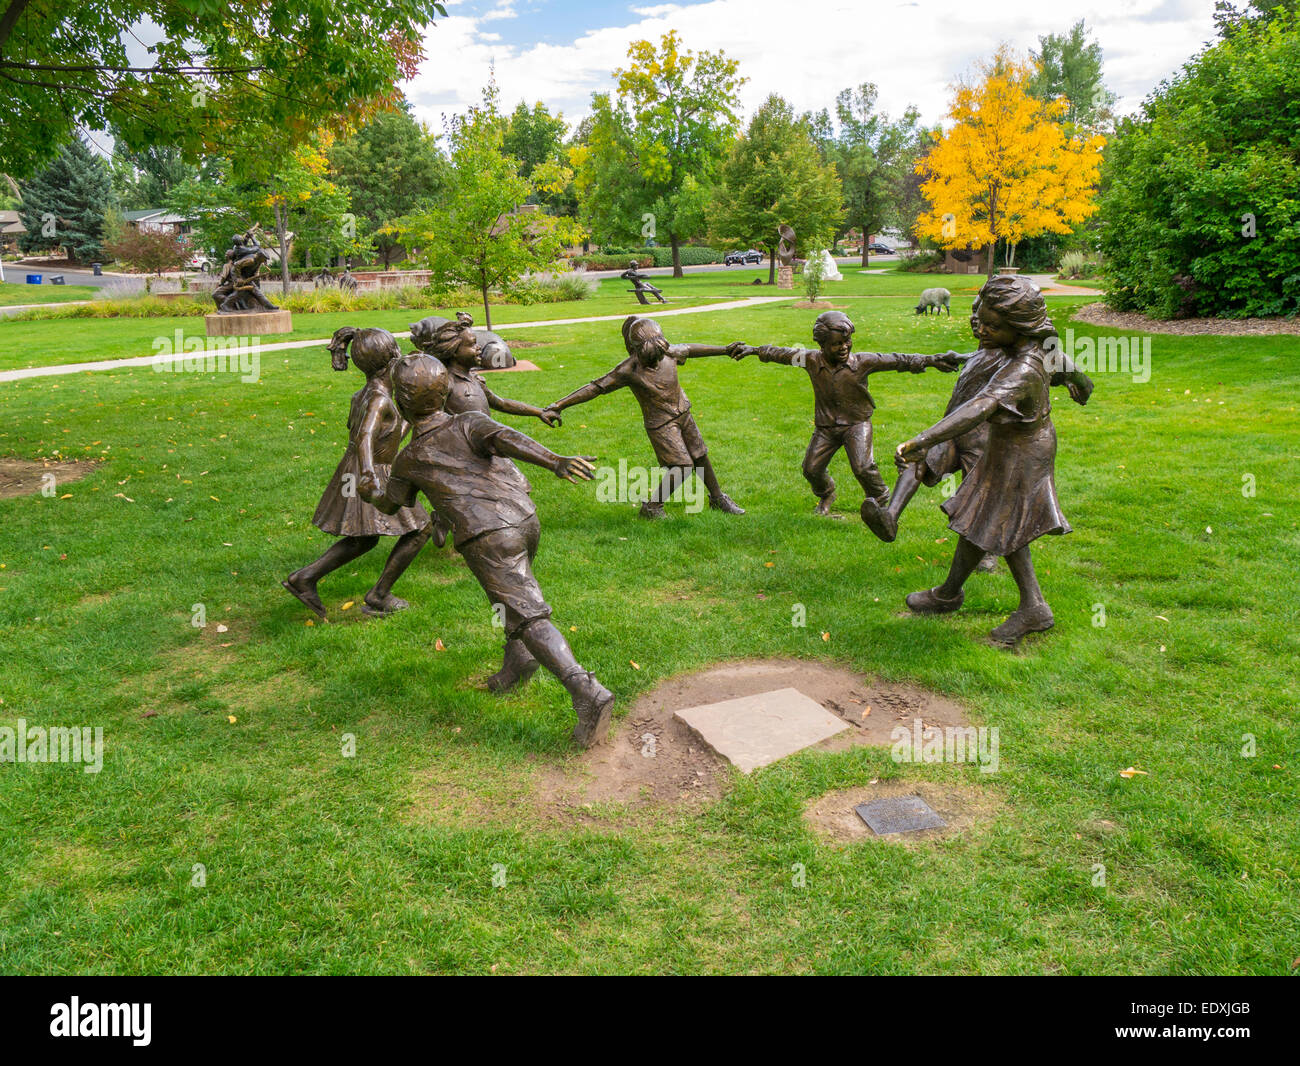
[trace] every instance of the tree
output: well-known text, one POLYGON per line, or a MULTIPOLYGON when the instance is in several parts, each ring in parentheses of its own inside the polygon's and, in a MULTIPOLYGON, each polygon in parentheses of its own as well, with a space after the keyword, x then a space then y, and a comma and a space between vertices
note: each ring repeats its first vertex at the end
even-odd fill
POLYGON ((551 115, 543 103, 538 100, 531 109, 522 100, 509 118, 503 138, 504 151, 519 161, 519 174, 530 179, 536 167, 559 157, 567 127, 562 114, 551 115))
POLYGON ((1031 94, 1040 99, 1050 101, 1063 97, 1068 104, 1059 117, 1068 134, 1083 132, 1100 132, 1114 124, 1112 108, 1117 97, 1105 87, 1102 76, 1102 51, 1099 42, 1089 41, 1085 21, 1081 19, 1073 25, 1067 35, 1051 34, 1039 37, 1040 50, 1030 54, 1039 67, 1028 87, 1031 94))
POLYGON ((769 283, 773 283, 778 224, 792 225, 804 250, 815 250, 831 240, 842 216, 840 184, 834 166, 823 162, 804 120, 795 117, 790 104, 774 93, 756 111, 743 136, 736 141, 720 172, 720 180, 709 215, 711 231, 739 244, 767 248, 769 256, 769 283))
POLYGON ((737 74, 738 64, 720 52, 683 52, 675 30, 662 36, 658 50, 650 41, 634 41, 627 53, 632 65, 615 71, 617 96, 594 93, 592 120, 588 144, 571 152, 584 217, 602 239, 656 240, 665 235, 672 250, 674 277, 681 277, 680 243, 702 230, 712 185, 738 126, 736 93, 745 80, 737 74))
POLYGON ((272 145, 266 152, 211 164, 203 176, 182 184, 168 200, 168 209, 189 220, 201 245, 219 251, 229 246, 231 236, 258 224, 275 240, 284 292, 289 292, 291 248, 303 251, 309 264, 314 253, 326 260, 339 255, 358 253, 363 246, 362 232, 350 208, 347 193, 329 179, 326 153, 331 137, 320 131, 315 138, 292 148, 272 145))
POLYGON ((120 206, 126 210, 133 210, 160 207, 175 188, 196 175, 197 168, 183 159, 179 150, 172 146, 151 146, 137 151, 128 147, 122 139, 115 137, 114 149, 110 165, 112 169, 114 192, 120 206))
POLYGON ((448 163, 432 135, 411 116, 409 105, 403 100, 397 109, 378 113, 352 134, 334 143, 327 152, 331 178, 350 198, 352 209, 365 224, 386 270, 403 249, 384 228, 397 219, 433 202, 442 192, 447 181, 448 163))
POLYGON ((855 89, 845 89, 838 94, 835 107, 839 134, 829 144, 829 155, 836 165, 843 186, 846 227, 860 229, 863 237, 861 264, 865 267, 869 262, 868 239, 889 225, 904 225, 901 209, 906 197, 907 176, 915 167, 923 135, 917 109, 909 106, 899 119, 891 121, 888 115, 875 110, 878 92, 874 83, 864 83, 855 89))
POLYGON ((239 4, 199 0, 115 0, 111 3, 70 3, 59 0, 0 0, 0 110, 6 118, 0 144, 0 169, 27 177, 50 159, 75 128, 114 129, 131 149, 173 144, 191 161, 205 152, 257 151, 264 133, 281 133, 296 141, 311 135, 321 123, 357 117, 378 100, 392 99, 394 82, 416 73, 424 27, 446 14, 439 0, 243 0, 239 4), (146 65, 133 65, 129 48, 142 24, 156 37, 146 65))
POLYGON ((1117 309, 1142 311, 1159 317, 1293 315, 1300 313, 1300 114, 1300 21, 1284 13, 1243 22, 1185 65, 1175 78, 1156 89, 1137 117, 1122 122, 1108 148, 1101 201, 1102 248, 1106 255, 1107 301, 1117 309))
MULTIPOLYGON (((166 270, 178 269, 186 263, 188 252, 186 245, 170 230, 141 228, 126 224, 119 227, 111 239, 105 244, 104 249, 114 260, 133 266, 148 274, 160 276, 166 270)), ((146 291, 151 291, 151 279, 146 276, 146 291)))
POLYGON ((918 166, 926 176, 921 188, 930 208, 917 219, 917 232, 948 248, 988 245, 987 274, 992 277, 996 242, 1006 241, 1008 266, 1014 262, 1015 245, 1025 238, 1049 232, 1064 233, 1096 211, 1095 187, 1104 137, 1066 134, 1057 120, 1067 107, 1063 99, 1045 102, 1030 95, 1027 87, 1035 71, 1003 49, 982 70, 983 78, 975 85, 957 85, 948 115, 954 122, 918 166))
POLYGON ((20 219, 28 232, 18 235, 19 248, 24 252, 43 251, 62 245, 72 261, 85 262, 101 258, 105 227, 105 216, 112 203, 111 175, 107 164, 77 137, 61 148, 54 160, 30 181, 22 183, 22 203, 18 208, 20 219))
POLYGON ((504 151, 505 122, 497 110, 495 86, 488 86, 482 105, 450 122, 447 137, 451 147, 449 177, 445 199, 433 206, 391 223, 396 236, 407 248, 419 248, 437 283, 446 286, 471 285, 482 297, 486 328, 491 329, 490 293, 495 289, 509 289, 527 272, 543 270, 555 264, 565 242, 577 237, 577 227, 570 221, 523 209, 535 189, 533 182, 519 174, 519 162, 504 151))

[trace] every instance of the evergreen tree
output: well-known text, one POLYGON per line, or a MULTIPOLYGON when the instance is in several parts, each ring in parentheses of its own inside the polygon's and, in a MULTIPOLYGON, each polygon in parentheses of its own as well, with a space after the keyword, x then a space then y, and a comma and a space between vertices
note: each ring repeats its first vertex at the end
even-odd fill
POLYGON ((18 236, 19 248, 24 252, 45 251, 62 245, 71 260, 85 262, 101 258, 105 231, 105 216, 113 201, 111 174, 106 162, 90 150, 80 138, 74 138, 45 169, 30 181, 22 183, 23 202, 19 209, 20 219, 28 232, 18 236))

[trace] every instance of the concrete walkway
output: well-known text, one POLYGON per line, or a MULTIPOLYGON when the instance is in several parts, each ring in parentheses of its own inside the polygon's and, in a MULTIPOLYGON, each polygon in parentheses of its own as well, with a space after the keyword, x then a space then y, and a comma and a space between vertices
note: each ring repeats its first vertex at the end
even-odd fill
MULTIPOLYGON (((147 366, 166 366, 202 354, 193 352, 165 356, 157 355, 16 369, 0 372, 0 382, 147 366)), ((656 318, 742 309, 799 298, 798 293, 782 296, 759 296, 687 308, 659 310, 659 305, 644 309, 656 318)), ((527 328, 581 324, 624 320, 628 314, 609 315, 498 324, 493 330, 500 333, 527 328)), ((256 351, 262 353, 315 347, 328 344, 328 338, 258 344, 256 351)), ((396 338, 409 338, 409 332, 394 333, 396 338)))

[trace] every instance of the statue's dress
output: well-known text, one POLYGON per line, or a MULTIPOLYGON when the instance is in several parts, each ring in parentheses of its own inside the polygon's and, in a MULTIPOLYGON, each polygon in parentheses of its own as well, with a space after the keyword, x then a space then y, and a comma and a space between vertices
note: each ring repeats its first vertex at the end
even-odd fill
MULTIPOLYGON (((361 498, 356 489, 360 474, 360 455, 356 438, 370 403, 376 401, 374 382, 369 382, 352 397, 348 424, 349 444, 313 515, 312 523, 324 532, 338 536, 398 536, 427 526, 430 521, 428 513, 418 502, 391 515, 387 515, 361 498)), ((382 484, 386 480, 407 428, 391 399, 385 394, 378 400, 389 406, 388 417, 383 418, 373 443, 374 466, 382 484)))
POLYGON ((953 497, 941 505, 950 517, 949 527, 989 554, 1005 557, 1043 535, 1071 533, 1071 527, 1060 509, 1054 483, 1056 435, 1050 416, 1050 374, 1045 370, 1043 349, 1033 342, 1014 350, 978 395, 998 399, 998 407, 988 419, 989 432, 984 451, 953 497))

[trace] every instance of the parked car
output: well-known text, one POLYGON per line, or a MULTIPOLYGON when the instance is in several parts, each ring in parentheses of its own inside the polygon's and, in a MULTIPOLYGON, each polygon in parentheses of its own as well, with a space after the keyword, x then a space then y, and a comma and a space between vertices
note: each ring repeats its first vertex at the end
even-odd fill
POLYGON ((213 260, 206 252, 200 251, 195 251, 189 257, 187 261, 187 267, 190 269, 197 269, 205 273, 211 272, 213 268, 213 260))
POLYGON ((750 249, 745 251, 740 251, 727 253, 724 258, 724 265, 729 266, 735 264, 739 265, 754 264, 760 264, 763 260, 763 254, 759 251, 754 249, 750 249))
POLYGON ((891 255, 895 253, 895 249, 891 248, 883 243, 877 242, 873 242, 868 245, 868 251, 872 254, 891 255))

